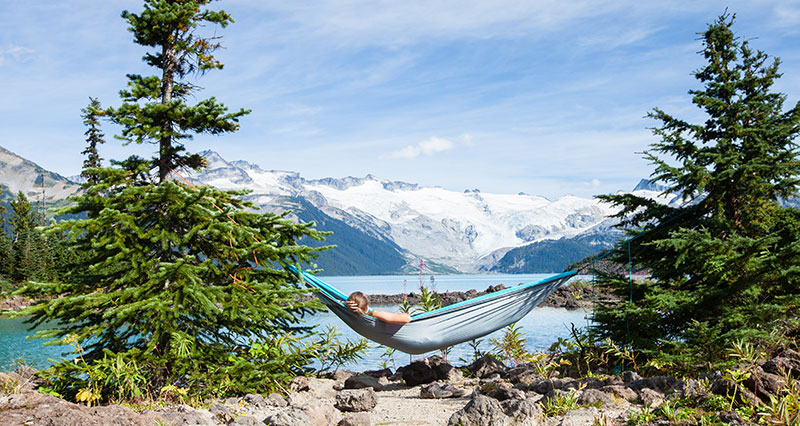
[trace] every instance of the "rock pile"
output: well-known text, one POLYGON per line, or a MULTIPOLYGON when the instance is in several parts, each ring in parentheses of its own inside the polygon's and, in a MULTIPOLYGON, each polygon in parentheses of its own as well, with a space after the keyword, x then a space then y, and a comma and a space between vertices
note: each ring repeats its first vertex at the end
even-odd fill
MULTIPOLYGON (((556 371, 542 377, 532 365, 509 367, 488 355, 464 367, 456 368, 437 356, 414 362, 393 372, 387 369, 357 373, 341 370, 323 378, 302 377, 292 381, 289 394, 251 395, 218 401, 208 401, 208 408, 198 409, 183 405, 136 412, 122 406, 86 407, 33 391, 37 384, 31 371, 24 369, 0 376, 0 425, 152 425, 158 422, 175 425, 315 425, 368 426, 373 424, 522 425, 590 425, 602 419, 608 424, 625 424, 632 413, 676 399, 701 401, 714 395, 731 395, 734 388, 746 398, 767 399, 782 387, 785 373, 800 378, 800 354, 790 349, 758 366, 741 366, 754 372, 749 381, 738 385, 719 372, 682 380, 668 376, 642 377, 634 372, 612 375, 575 378, 558 376, 556 371), (575 402, 555 416, 549 408, 568 398, 575 402)), ((735 412, 719 411, 716 417, 729 424, 746 424, 735 412)))

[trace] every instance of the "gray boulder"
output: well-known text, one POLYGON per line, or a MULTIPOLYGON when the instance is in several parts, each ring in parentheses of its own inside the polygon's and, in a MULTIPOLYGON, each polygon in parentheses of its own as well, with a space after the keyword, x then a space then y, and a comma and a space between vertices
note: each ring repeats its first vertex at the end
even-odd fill
POLYGON ((792 375, 797 378, 800 377, 800 353, 790 349, 786 349, 779 355, 768 361, 762 365, 763 370, 769 373, 779 375, 784 371, 792 375))
POLYGON ((295 407, 302 411, 313 425, 318 426, 326 426, 335 424, 341 419, 341 413, 331 405, 316 400, 312 400, 300 406, 295 407))
POLYGON ((639 396, 634 390, 628 387, 620 385, 609 385, 611 386, 606 386, 600 389, 601 391, 612 394, 617 397, 622 399, 629 400, 635 399, 639 396))
POLYGON ((241 426, 263 426, 264 422, 258 418, 254 416, 250 415, 243 415, 241 416, 237 416, 230 425, 241 426))
POLYGON ((380 381, 378 377, 362 374, 358 374, 350 377, 344 381, 344 389, 356 389, 371 388, 376 391, 381 391, 384 389, 384 385, 380 381))
POLYGON ((505 413, 500 403, 492 398, 482 395, 477 392, 473 392, 471 400, 467 403, 465 407, 455 412, 450 418, 448 422, 448 426, 466 425, 477 426, 504 426, 508 423, 510 419, 505 413))
POLYGON ((354 375, 359 374, 353 371, 344 369, 339 369, 327 374, 327 377, 333 380, 337 383, 342 383, 348 378, 354 375))
POLYGON ((538 404, 539 398, 529 398, 525 399, 511 399, 500 403, 503 407, 505 414, 512 418, 512 424, 519 426, 536 426, 541 415, 538 404))
POLYGON ((582 426, 594 424, 595 419, 599 416, 599 411, 594 407, 589 407, 568 411, 563 417, 562 421, 558 424, 561 426, 582 426))
POLYGON ((269 405, 274 407, 283 408, 288 406, 288 403, 284 397, 280 394, 272 393, 265 398, 265 402, 269 405))
POLYGON ((623 380, 624 383, 627 384, 639 380, 643 379, 642 378, 638 373, 631 371, 625 371, 622 376, 623 380))
POLYGON ((309 390, 309 378, 305 376, 297 376, 291 380, 288 386, 291 392, 300 392, 309 390))
POLYGON ((564 385, 568 382, 572 381, 571 379, 567 380, 558 378, 552 378, 550 379, 544 379, 538 380, 530 384, 528 388, 530 390, 540 394, 547 394, 555 390, 560 390, 564 389, 564 385))
POLYGON ((337 393, 335 407, 341 411, 346 412, 358 412, 371 411, 377 404, 377 397, 375 391, 371 388, 366 388, 364 389, 349 389, 343 390, 337 393))
POLYGON ((246 394, 242 399, 245 403, 253 407, 257 408, 261 408, 265 407, 269 405, 265 397, 259 394, 246 394))
POLYGON ((512 368, 507 371, 505 376, 506 380, 513 384, 525 384, 527 385, 541 378, 537 373, 536 373, 534 369, 527 365, 517 366, 519 367, 512 368))
POLYGON ((606 385, 604 381, 599 379, 595 377, 588 377, 581 380, 581 384, 587 389, 599 389, 606 385))
POLYGON ((472 376, 483 379, 495 377, 504 377, 507 367, 500 361, 490 355, 485 355, 468 366, 467 368, 472 374, 472 376))
POLYGON ((508 383, 504 382, 494 382, 491 387, 487 390, 486 395, 499 401, 503 401, 511 399, 525 399, 525 395, 524 391, 517 389, 513 387, 508 383))
POLYGON ((638 391, 639 399, 647 406, 657 407, 661 405, 664 401, 664 394, 656 390, 648 388, 645 388, 638 391))
POLYGON ((434 355, 427 359, 428 363, 433 370, 436 376, 437 380, 448 380, 452 372, 456 370, 449 362, 438 356, 434 355))
POLYGON ((158 409, 155 413, 169 424, 177 426, 200 425, 215 425, 219 423, 217 417, 209 411, 205 410, 197 410, 187 405, 180 405, 178 406, 158 409))
POLYGON ((431 399, 452 398, 462 396, 467 392, 462 389, 456 387, 449 383, 434 382, 420 386, 420 397, 431 399))
POLYGON ((369 414, 365 412, 359 412, 357 413, 349 413, 341 420, 339 422, 336 426, 372 426, 371 418, 369 414))
POLYGON ((89 407, 65 401, 53 396, 31 391, 4 396, 0 396, 0 425, 61 425, 70 426, 74 425, 99 426, 110 424, 124 426, 152 425, 164 420, 158 418, 153 412, 137 413, 130 409, 116 405, 96 407, 89 407))
POLYGON ((271 426, 315 426, 301 409, 294 407, 290 407, 266 418, 263 422, 263 424, 271 426))
POLYGON ((636 391, 646 388, 657 390, 662 392, 666 392, 670 390, 679 383, 679 380, 671 376, 656 376, 635 380, 627 383, 628 387, 636 391))
POLYGON ((383 368, 385 369, 364 371, 362 374, 373 377, 377 378, 384 377, 388 378, 392 376, 393 374, 390 368, 383 368))
POLYGON ((609 406, 614 404, 613 398, 608 393, 598 389, 584 389, 581 393, 578 398, 578 404, 583 405, 594 405, 600 403, 604 406, 609 406))
POLYGON ((437 380, 437 373, 429 364, 426 360, 417 360, 406 366, 399 368, 397 372, 402 378, 408 386, 414 386, 422 384, 430 383, 437 380))
POLYGON ((235 413, 234 413, 224 404, 215 404, 209 407, 209 412, 217 419, 219 423, 226 424, 232 423, 235 417, 235 413))

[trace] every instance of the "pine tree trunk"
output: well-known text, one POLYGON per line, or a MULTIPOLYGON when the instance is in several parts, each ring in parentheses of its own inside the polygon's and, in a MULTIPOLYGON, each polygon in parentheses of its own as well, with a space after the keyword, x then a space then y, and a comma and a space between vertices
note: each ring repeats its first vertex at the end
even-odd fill
MULTIPOLYGON (((161 105, 168 105, 172 100, 172 95, 174 83, 174 76, 177 58, 177 52, 174 46, 168 45, 162 46, 162 64, 163 68, 162 79, 162 94, 161 105)), ((162 124, 162 133, 159 146, 159 184, 167 179, 170 172, 171 160, 171 136, 172 124, 171 120, 165 118, 162 124)))

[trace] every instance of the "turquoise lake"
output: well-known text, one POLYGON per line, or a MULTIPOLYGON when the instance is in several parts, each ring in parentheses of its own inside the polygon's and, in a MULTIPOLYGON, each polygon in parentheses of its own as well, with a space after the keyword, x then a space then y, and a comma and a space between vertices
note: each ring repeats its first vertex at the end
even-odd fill
MULTIPOLYGON (((63 346, 45 346, 43 340, 27 338, 34 333, 28 330, 22 319, 0 318, 0 371, 7 371, 15 368, 18 360, 39 369, 46 368, 51 364, 50 360, 57 360, 63 357, 72 358, 68 353, 72 348, 63 346)), ((526 337, 528 350, 545 350, 560 337, 570 337, 570 325, 574 324, 578 329, 588 325, 587 311, 545 307, 535 309, 518 323, 526 337)), ((394 294, 418 291, 420 279, 417 275, 384 276, 320 277, 346 294, 358 290, 370 294, 394 294)), ((545 278, 551 274, 525 274, 521 275, 435 275, 432 283, 437 292, 477 290, 482 291, 491 285, 503 284, 508 287, 545 278)), ((386 349, 373 343, 365 358, 353 365, 346 365, 342 367, 359 371, 379 368, 385 362, 393 369, 408 363, 410 359, 420 359, 425 355, 409 355, 397 352, 392 359, 383 355, 386 349)), ((306 319, 309 324, 317 324, 322 327, 330 325, 338 328, 342 338, 357 339, 358 335, 347 327, 339 318, 328 312, 322 312, 306 319)), ((447 356, 450 361, 459 364, 459 358, 470 360, 472 356, 472 348, 466 343, 453 347, 447 356)), ((502 330, 480 339, 480 349, 487 352, 491 347, 488 339, 501 336, 502 330)), ((431 286, 431 276, 424 276, 425 285, 431 286)), ((393 305, 379 308, 386 310, 398 310, 393 305)), ((438 351, 427 354, 438 354, 438 351)))

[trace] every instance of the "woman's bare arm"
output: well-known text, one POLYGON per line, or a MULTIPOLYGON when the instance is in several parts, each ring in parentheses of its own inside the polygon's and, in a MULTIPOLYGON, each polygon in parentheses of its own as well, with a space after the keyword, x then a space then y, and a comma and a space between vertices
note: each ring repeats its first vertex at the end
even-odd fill
POLYGON ((372 316, 377 319, 387 323, 398 324, 404 324, 411 321, 410 315, 406 313, 392 313, 380 311, 370 311, 364 312, 355 302, 347 301, 346 305, 354 312, 372 316))
POLYGON ((379 311, 373 311, 367 314, 371 315, 375 318, 382 321, 387 323, 400 324, 404 324, 410 322, 411 318, 409 314, 405 313, 391 313, 379 311))

